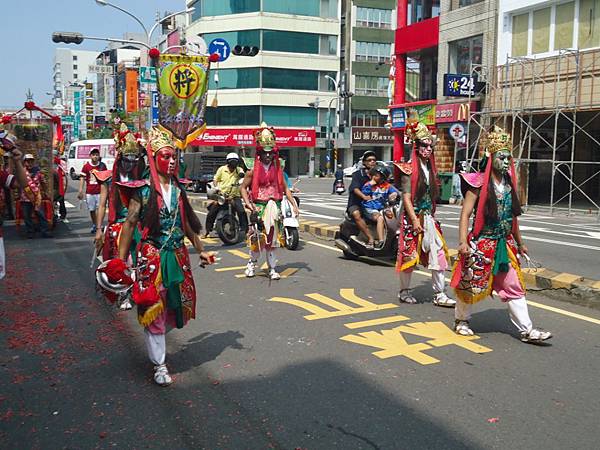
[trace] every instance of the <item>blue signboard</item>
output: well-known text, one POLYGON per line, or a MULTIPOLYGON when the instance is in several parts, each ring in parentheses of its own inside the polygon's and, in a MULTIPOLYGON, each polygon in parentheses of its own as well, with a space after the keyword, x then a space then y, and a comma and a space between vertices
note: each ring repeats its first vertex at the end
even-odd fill
POLYGON ((444 96, 459 97, 467 97, 477 95, 483 88, 483 83, 478 82, 476 75, 472 76, 461 74, 444 74, 444 85, 443 83, 444 96))
POLYGON ((211 41, 208 48, 208 51, 211 55, 215 53, 219 55, 219 62, 222 62, 228 59, 231 53, 231 49, 229 43, 224 39, 220 38, 216 38, 211 41))
POLYGON ((159 109, 158 100, 159 96, 157 91, 152 91, 151 94, 151 99, 152 121, 152 126, 158 126, 159 124, 159 109))
POLYGON ((395 108, 391 109, 391 113, 392 127, 393 129, 404 128, 406 125, 406 117, 405 108, 401 107, 403 108, 395 108))

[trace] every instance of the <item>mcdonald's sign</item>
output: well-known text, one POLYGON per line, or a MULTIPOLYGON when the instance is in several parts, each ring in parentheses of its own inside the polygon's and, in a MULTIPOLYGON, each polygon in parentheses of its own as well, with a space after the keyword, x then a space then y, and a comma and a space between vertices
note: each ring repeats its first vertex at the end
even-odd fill
POLYGON ((477 110, 477 102, 464 102, 465 103, 438 104, 436 110, 436 124, 445 123, 468 122, 470 113, 477 110))

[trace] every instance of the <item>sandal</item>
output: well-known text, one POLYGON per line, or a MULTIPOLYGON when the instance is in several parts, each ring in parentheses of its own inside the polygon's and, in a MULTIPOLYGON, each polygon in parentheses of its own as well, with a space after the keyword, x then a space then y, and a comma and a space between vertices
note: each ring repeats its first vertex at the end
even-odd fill
POLYGON ((433 304, 436 306, 452 308, 454 308, 456 304, 456 300, 453 299, 447 296, 445 292, 441 292, 434 295, 433 304))
POLYGON ((548 339, 552 338, 552 333, 548 331, 544 330, 540 328, 534 328, 528 332, 521 332, 521 341, 527 343, 535 344, 539 344, 548 339))
POLYGON ((474 334, 473 330, 469 327, 469 322, 464 320, 460 320, 455 320, 454 332, 462 336, 473 336, 474 334))
POLYGON ((416 298, 411 294, 411 289, 403 289, 405 290, 400 290, 398 293, 398 300, 403 303, 412 304, 416 304, 417 302, 416 298))
POLYGON ((172 379, 168 372, 167 366, 164 364, 162 364, 154 367, 155 372, 154 373, 154 380, 157 385, 164 387, 168 386, 172 383, 172 379))

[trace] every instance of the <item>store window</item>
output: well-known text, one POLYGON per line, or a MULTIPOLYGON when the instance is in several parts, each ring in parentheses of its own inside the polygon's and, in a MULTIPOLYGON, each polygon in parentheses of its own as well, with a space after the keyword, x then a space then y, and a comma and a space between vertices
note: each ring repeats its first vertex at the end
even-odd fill
POLYGON ((217 108, 207 107, 206 110, 206 121, 208 125, 255 125, 260 123, 260 106, 221 106, 217 108))
POLYGON ((378 111, 374 110, 352 110, 351 118, 351 122, 352 126, 365 127, 383 127, 387 121, 387 117, 381 115, 378 111))
POLYGON ((319 43, 320 35, 318 34, 296 32, 268 30, 263 30, 263 39, 262 48, 267 51, 275 51, 299 53, 319 54, 319 43))
POLYGON ((568 2, 556 6, 556 16, 554 36, 554 49, 573 48, 574 12, 575 10, 575 2, 568 2))
POLYGON ((315 108, 267 106, 262 106, 262 120, 271 126, 287 126, 310 127, 317 125, 317 111, 315 108))
POLYGON ((357 26, 364 27, 374 28, 391 29, 392 21, 392 10, 358 7, 357 10, 357 26))
POLYGON ((432 18, 440 15, 440 0, 410 0, 408 4, 407 15, 408 25, 432 18))
POLYGON ((196 8, 192 14, 192 22, 204 17, 217 16, 252 12, 256 12, 260 11, 260 0, 229 0, 225 1, 221 0, 199 0, 191 5, 196 8))
POLYGON ((218 85, 215 83, 213 70, 211 70, 211 75, 209 81, 209 89, 216 89, 217 87, 220 89, 243 89, 260 88, 260 68, 242 68, 240 69, 220 69, 215 72, 218 74, 219 81, 218 85))
POLYGON ((580 0, 579 13, 578 46, 578 48, 583 49, 600 46, 600 0, 580 0))
POLYGON ((244 30, 242 31, 238 31, 214 33, 206 33, 201 35, 207 44, 216 38, 221 38, 226 40, 232 47, 236 45, 249 46, 261 46, 260 36, 261 30, 244 30))
POLYGON ((355 91, 356 95, 387 97, 388 93, 388 89, 389 79, 386 77, 358 76, 356 76, 355 81, 355 91))
POLYGON ((470 38, 454 41, 449 43, 450 69, 451 73, 470 74, 472 69, 471 64, 482 64, 482 54, 483 36, 479 35, 470 38))
POLYGON ((356 41, 356 61, 383 62, 389 62, 391 57, 392 45, 387 43, 382 43, 364 42, 356 41))
POLYGON ((265 67, 263 69, 263 75, 262 80, 263 88, 279 89, 294 90, 312 90, 317 91, 319 86, 319 71, 270 68, 265 67))

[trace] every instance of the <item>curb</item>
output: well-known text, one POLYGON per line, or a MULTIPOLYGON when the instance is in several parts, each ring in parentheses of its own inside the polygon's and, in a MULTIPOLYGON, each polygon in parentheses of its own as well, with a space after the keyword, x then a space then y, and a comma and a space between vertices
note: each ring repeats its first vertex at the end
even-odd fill
MULTIPOLYGON (((567 302, 600 310, 600 281, 574 274, 554 271, 548 268, 522 268, 523 277, 528 289, 534 291, 542 291, 558 300, 567 302)), ((340 229, 338 225, 325 224, 317 221, 307 220, 300 222, 300 230, 321 237, 334 239, 336 231, 340 229)), ((201 199, 190 199, 193 208, 205 209, 208 201, 201 199)), ((452 265, 457 257, 457 252, 454 248, 449 250, 452 265)))

